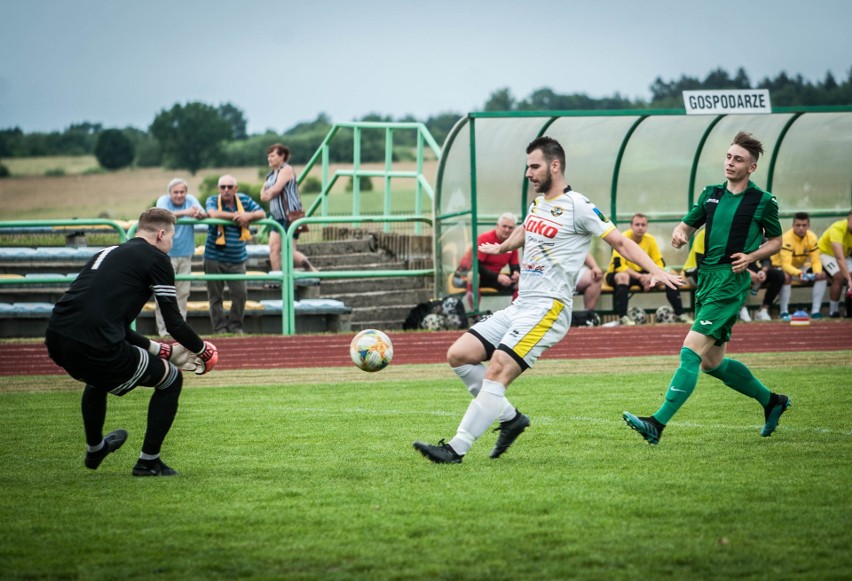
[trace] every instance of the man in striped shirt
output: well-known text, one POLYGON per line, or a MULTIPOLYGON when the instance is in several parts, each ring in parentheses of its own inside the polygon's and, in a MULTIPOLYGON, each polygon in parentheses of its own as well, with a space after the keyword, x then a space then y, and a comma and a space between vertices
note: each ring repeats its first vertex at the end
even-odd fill
MULTIPOLYGON (((204 252, 204 273, 209 274, 245 274, 248 256, 246 248, 246 242, 252 239, 248 228, 252 222, 265 218, 266 214, 262 207, 245 194, 237 192, 237 179, 230 175, 223 175, 218 182, 219 194, 208 198, 206 208, 208 217, 231 221, 228 225, 210 225, 204 252)), ((239 334, 243 333, 243 322, 247 293, 245 280, 207 280, 207 287, 211 321, 214 333, 226 332, 239 334), (226 315, 223 307, 225 283, 227 282, 231 303, 230 312, 226 315)))

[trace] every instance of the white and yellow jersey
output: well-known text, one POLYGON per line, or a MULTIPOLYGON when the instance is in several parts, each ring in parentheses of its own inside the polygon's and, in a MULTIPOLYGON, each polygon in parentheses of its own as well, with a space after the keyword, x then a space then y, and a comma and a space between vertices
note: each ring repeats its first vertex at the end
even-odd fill
POLYGON ((590 200, 580 193, 571 191, 569 185, 563 194, 549 201, 542 196, 537 197, 530 206, 524 223, 525 240, 519 287, 519 298, 549 298, 558 300, 570 307, 579 270, 584 264, 593 236, 603 237, 616 227, 597 208, 590 200))

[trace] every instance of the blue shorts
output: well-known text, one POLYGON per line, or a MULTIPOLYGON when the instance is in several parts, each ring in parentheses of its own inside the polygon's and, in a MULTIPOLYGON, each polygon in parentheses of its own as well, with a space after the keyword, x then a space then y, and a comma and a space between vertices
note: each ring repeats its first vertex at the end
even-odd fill
MULTIPOLYGON (((272 217, 271 219, 278 223, 283 227, 285 232, 288 231, 289 223, 286 218, 279 219, 272 217)), ((298 240, 301 232, 296 232, 292 235, 294 240, 298 240)), ((272 230, 276 232, 278 230, 272 230)))

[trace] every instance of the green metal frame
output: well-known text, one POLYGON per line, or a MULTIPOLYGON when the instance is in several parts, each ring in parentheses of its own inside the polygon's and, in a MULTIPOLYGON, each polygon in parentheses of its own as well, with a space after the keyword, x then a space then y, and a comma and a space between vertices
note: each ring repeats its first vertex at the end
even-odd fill
MULTIPOLYGON (((403 277, 435 275, 435 269, 391 270, 373 270, 369 271, 359 270, 352 271, 348 270, 309 272, 298 272, 293 269, 291 260, 284 260, 283 257, 292 255, 293 243, 293 234, 303 224, 312 224, 353 223, 357 224, 372 223, 408 222, 432 224, 432 219, 422 216, 382 216, 360 217, 351 216, 302 218, 294 221, 288 231, 282 235, 282 305, 292 304, 295 300, 295 280, 307 278, 331 279, 354 278, 403 277)), ((287 335, 295 334, 295 314, 293 309, 282 309, 282 334, 287 335)))
MULTIPOLYGON (((424 216, 424 193, 428 195, 431 203, 435 196, 433 188, 422 172, 427 147, 439 161, 441 157, 441 148, 435 141, 424 124, 415 122, 351 122, 334 124, 300 174, 298 182, 302 182, 317 162, 321 162, 322 189, 316 199, 306 210, 306 218, 318 214, 326 218, 329 214, 328 197, 332 188, 340 177, 353 177, 352 206, 352 216, 359 217, 361 213, 361 200, 360 177, 373 177, 382 178, 384 187, 383 213, 388 216, 392 210, 392 178, 407 178, 415 180, 415 215, 424 216), (361 147, 362 133, 364 129, 380 129, 385 131, 385 149, 384 170, 361 170, 361 147), (403 171, 393 170, 393 135, 399 131, 416 131, 416 171, 403 171), (342 128, 353 129, 353 161, 351 170, 337 170, 330 175, 330 158, 329 153, 335 137, 342 128)), ((421 234, 421 223, 415 223, 415 234, 421 234)), ((434 205, 430 210, 430 215, 434 213, 434 205)), ((387 230, 390 224, 385 224, 387 230)))
MULTIPOLYGON (((639 125, 650 117, 663 116, 686 116, 684 109, 634 109, 612 111, 518 111, 470 112, 455 125, 445 141, 444 147, 445 153, 440 159, 437 175, 435 224, 436 244, 441 238, 445 222, 463 216, 470 216, 471 230, 471 246, 475 249, 478 228, 495 220, 495 216, 479 215, 477 204, 477 179, 476 120, 484 119, 542 118, 542 125, 538 132, 538 136, 544 135, 548 128, 561 117, 609 117, 632 116, 639 117, 628 130, 622 140, 613 168, 610 197, 610 216, 615 223, 631 217, 618 214, 618 183, 623 158, 630 140, 639 125), (471 198, 471 209, 448 214, 440 214, 440 203, 445 172, 448 159, 446 152, 450 151, 461 131, 465 129, 465 124, 469 133, 469 142, 471 198)), ((771 191, 777 158, 790 127, 805 113, 852 112, 852 106, 822 106, 818 107, 774 107, 772 114, 794 114, 782 129, 774 148, 772 158, 768 172, 767 189, 771 191)), ((689 190, 686 194, 687 208, 695 202, 695 184, 700 156, 707 140, 717 125, 726 115, 717 115, 709 121, 696 148, 690 171, 689 190)), ((672 222, 683 216, 683 211, 669 213, 660 212, 647 216, 651 222, 672 222)), ((521 184, 521 214, 522 220, 527 209, 527 181, 524 175, 521 184)), ((436 288, 440 288, 443 283, 438 277, 443 274, 443 265, 440 261, 441 253, 436 247, 436 288)), ((826 217, 841 216, 838 212, 827 210, 815 210, 809 213, 814 217, 826 217)), ((477 255, 473 251, 473 287, 478 285, 477 255)), ((478 294, 474 293, 474 311, 478 310, 478 294)), ((783 218, 791 217, 793 213, 783 213, 779 216, 783 218)))

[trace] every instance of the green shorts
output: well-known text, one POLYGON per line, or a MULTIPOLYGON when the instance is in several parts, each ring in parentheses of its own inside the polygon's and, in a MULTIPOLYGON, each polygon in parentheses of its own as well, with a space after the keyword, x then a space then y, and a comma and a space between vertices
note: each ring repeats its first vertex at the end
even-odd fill
POLYGON ((739 312, 747 299, 751 283, 749 272, 733 273, 730 265, 726 265, 702 266, 699 271, 698 282, 695 298, 695 320, 691 329, 706 336, 716 338, 716 346, 730 341, 732 327, 737 321, 739 312))

